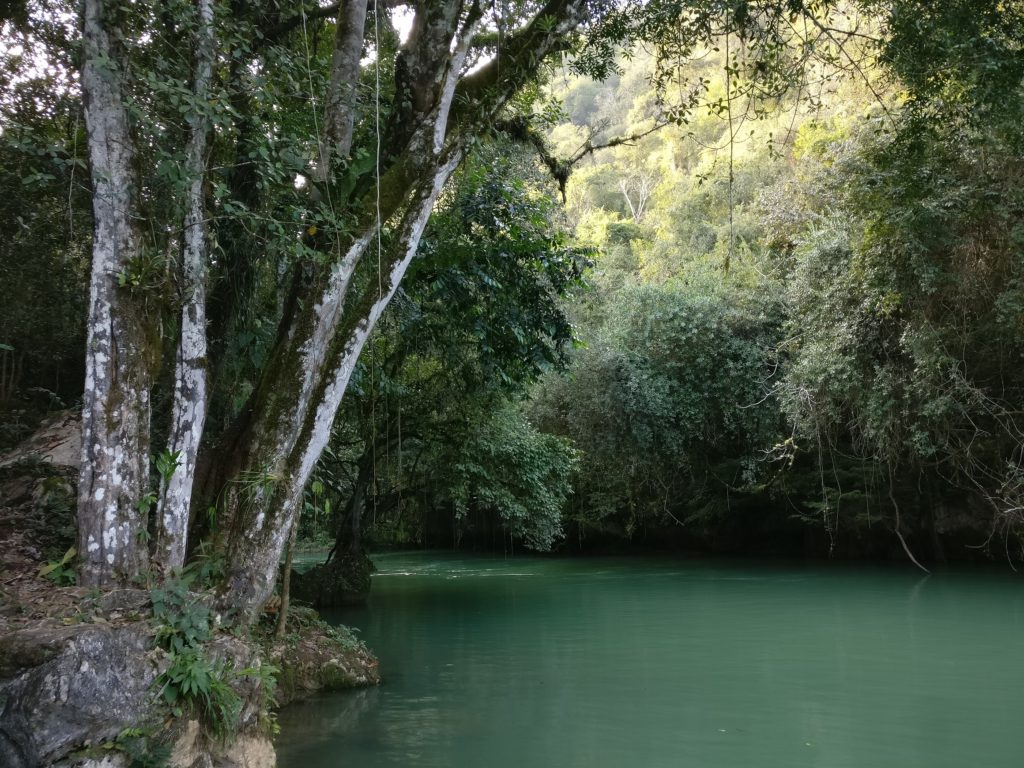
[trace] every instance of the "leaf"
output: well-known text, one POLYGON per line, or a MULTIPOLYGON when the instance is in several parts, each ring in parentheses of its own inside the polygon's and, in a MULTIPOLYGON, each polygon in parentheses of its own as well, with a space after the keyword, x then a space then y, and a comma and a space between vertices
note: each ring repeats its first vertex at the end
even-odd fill
POLYGON ((67 550, 62 558, 59 562, 55 561, 49 563, 41 568, 38 573, 39 576, 45 576, 68 564, 73 559, 77 553, 76 547, 72 547, 67 550))

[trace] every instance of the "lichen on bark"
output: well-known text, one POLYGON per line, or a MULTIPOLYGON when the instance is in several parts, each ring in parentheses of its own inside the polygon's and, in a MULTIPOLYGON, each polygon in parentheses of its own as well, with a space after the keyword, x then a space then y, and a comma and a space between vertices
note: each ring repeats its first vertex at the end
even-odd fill
POLYGON ((85 390, 83 396, 82 461, 79 485, 79 537, 80 577, 82 584, 97 585, 133 579, 145 568, 149 555, 145 544, 146 510, 140 503, 149 482, 150 387, 153 373, 147 333, 151 324, 132 304, 136 300, 132 293, 119 287, 118 276, 142 253, 138 226, 134 155, 123 91, 116 13, 102 0, 86 0, 83 7, 84 61, 81 80, 89 148, 93 193, 94 235, 87 337, 85 390))

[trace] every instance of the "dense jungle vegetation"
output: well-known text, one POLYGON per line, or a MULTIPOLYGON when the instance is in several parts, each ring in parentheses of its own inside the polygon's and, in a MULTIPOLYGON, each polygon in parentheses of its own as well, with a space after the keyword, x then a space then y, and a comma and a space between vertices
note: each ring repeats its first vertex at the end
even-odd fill
MULTIPOLYGON (((229 570, 229 584, 250 607, 267 598, 287 536, 344 551, 373 547, 443 546, 566 551, 637 547, 943 561, 947 558, 1020 557, 1024 501, 1024 88, 1024 7, 1014 1, 651 4, 625 11, 603 4, 590 24, 579 21, 584 3, 515 4, 506 16, 470 3, 419 4, 409 43, 400 42, 404 5, 355 10, 308 2, 300 14, 271 4, 85 5, 116 34, 111 56, 120 75, 120 114, 134 145, 127 253, 106 273, 118 348, 145 359, 139 370, 119 373, 135 394, 86 388, 86 414, 135 407, 146 438, 125 443, 139 462, 123 505, 159 563, 174 567, 202 538, 221 541, 229 561, 273 563, 229 570), (332 320, 307 393, 292 386, 310 363, 334 277, 358 245, 343 316, 332 320), (205 372, 198 439, 180 433, 184 359, 205 372), (334 93, 346 22, 357 25, 350 96, 334 93), (471 54, 446 44, 482 16, 485 30, 471 54), (162 527, 177 502, 186 528, 162 527), (483 85, 496 63, 515 72, 483 85), (202 328, 203 348, 187 347, 195 327, 202 328), (422 144, 440 127, 444 148, 422 144), (267 519, 270 540, 249 541, 267 519), (175 45, 181 34, 196 35, 197 46, 175 45)), ((98 286, 94 260, 95 194, 118 173, 101 169, 83 108, 78 27, 70 4, 38 1, 5 9, 0 84, 0 398, 4 449, 28 435, 47 411, 81 407, 98 286)), ((120 579, 150 555, 116 560, 120 579)), ((83 566, 87 580, 107 579, 101 563, 83 566)), ((92 549, 80 531, 79 557, 92 549)))

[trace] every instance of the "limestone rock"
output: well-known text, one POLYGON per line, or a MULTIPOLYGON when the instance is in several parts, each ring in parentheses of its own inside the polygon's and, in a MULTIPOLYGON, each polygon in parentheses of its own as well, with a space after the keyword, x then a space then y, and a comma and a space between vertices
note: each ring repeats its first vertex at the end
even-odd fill
MULTIPOLYGON (((118 624, 36 625, 0 636, 0 766, 6 768, 126 768, 123 752, 101 749, 115 740, 126 728, 137 727, 166 715, 158 710, 153 683, 167 663, 165 655, 153 647, 153 629, 144 620, 118 624)), ((177 722, 167 736, 173 745, 170 765, 176 768, 273 768, 275 762, 272 744, 260 731, 266 697, 257 678, 241 676, 233 684, 242 701, 238 734, 224 742, 207 739, 195 721, 177 722)), ((258 648, 243 639, 221 634, 205 648, 213 661, 225 661, 238 669, 261 665, 258 648)), ((123 590, 108 596, 114 608, 134 607, 139 599, 138 590, 123 590)))
POLYGON ((157 660, 151 650, 151 631, 146 624, 136 623, 119 627, 84 625, 73 627, 38 627, 12 633, 3 639, 0 654, 5 660, 5 673, 19 663, 27 666, 21 673, 0 681, 0 754, 3 764, 12 768, 31 768, 52 763, 85 744, 112 740, 125 728, 136 723, 147 706, 151 684, 159 671, 157 660))
POLYGON ((271 741, 263 734, 244 733, 239 735, 226 745, 212 745, 204 738, 199 723, 193 719, 186 723, 172 748, 169 764, 175 768, 276 768, 276 754, 271 741))
POLYGON ((0 457, 0 468, 7 467, 30 458, 57 467, 66 467, 77 471, 81 461, 81 413, 75 409, 58 412, 47 418, 33 434, 22 442, 16 448, 0 457))
POLYGON ((276 698, 279 706, 284 706, 294 701, 308 697, 318 692, 373 686, 380 684, 379 662, 369 649, 348 630, 342 627, 334 628, 324 622, 312 609, 295 607, 291 611, 288 637, 283 641, 270 641, 268 655, 279 670, 276 698))

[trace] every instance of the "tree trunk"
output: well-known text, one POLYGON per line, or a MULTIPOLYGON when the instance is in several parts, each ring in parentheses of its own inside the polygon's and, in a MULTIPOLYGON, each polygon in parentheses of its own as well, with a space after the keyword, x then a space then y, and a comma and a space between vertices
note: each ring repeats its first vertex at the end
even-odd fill
POLYGON ((332 164, 332 154, 346 161, 352 145, 360 68, 368 3, 364 0, 349 0, 341 6, 336 26, 336 35, 332 58, 331 75, 325 107, 325 123, 318 149, 319 153, 317 169, 319 180, 326 183, 332 164))
POLYGON ((371 449, 363 453, 357 464, 358 470, 346 511, 339 521, 333 546, 328 555, 327 562, 329 563, 333 557, 341 557, 345 551, 358 552, 361 546, 361 526, 366 504, 366 500, 373 478, 374 469, 371 449))
POLYGON ((153 363, 160 358, 143 299, 118 286, 118 276, 143 257, 137 225, 133 148, 121 85, 121 62, 113 41, 120 38, 114 11, 101 0, 85 0, 83 12, 84 61, 81 78, 93 187, 94 235, 90 288, 82 427, 82 461, 79 486, 78 543, 81 583, 88 586, 124 582, 138 576, 148 561, 145 539, 147 508, 144 498, 149 484, 150 392, 153 363))
MULTIPOLYGON (((335 332, 328 336, 315 333, 305 342, 302 367, 286 369, 284 381, 278 381, 272 402, 280 409, 276 423, 265 412, 251 423, 261 425, 255 447, 246 439, 245 448, 259 448, 249 452, 236 474, 237 480, 226 487, 224 516, 232 522, 226 550, 229 564, 228 602, 251 618, 271 593, 285 536, 300 506, 304 488, 330 436, 334 418, 365 343, 398 286, 414 254, 438 194, 462 157, 457 151, 438 166, 427 189, 421 190, 405 215, 399 240, 403 249, 399 258, 391 258, 390 271, 380 291, 368 290, 343 318, 335 318, 335 332), (315 390, 307 379, 317 363, 324 369, 315 390), (296 370, 306 373, 297 381, 288 379, 296 370)), ((343 295, 329 294, 320 306, 337 315, 343 295)), ((361 238, 359 245, 364 249, 369 238, 361 238)))
MULTIPOLYGON (((311 267, 313 278, 295 286, 266 369, 232 433, 214 485, 229 570, 223 589, 223 601, 251 620, 272 591, 281 552, 300 505, 303 490, 330 435, 331 426, 363 346, 406 272, 440 191, 461 160, 467 140, 486 125, 551 52, 569 45, 567 34, 582 22, 587 8, 583 0, 550 0, 522 31, 511 37, 492 62, 461 78, 471 40, 482 13, 479 3, 451 2, 418 6, 409 39, 399 55, 395 103, 378 158, 387 168, 358 181, 355 190, 371 190, 347 210, 356 223, 339 236, 337 261, 330 268, 311 267), (393 220, 388 246, 365 259, 381 223, 393 220), (457 85, 461 94, 458 108, 453 110, 457 85)), ((355 61, 352 47, 334 58, 335 67, 355 61)), ((359 37, 338 32, 336 46, 352 45, 359 37)), ((326 116, 326 125, 347 125, 346 116, 326 116)), ((343 98, 336 100, 336 109, 348 109, 343 98)), ((335 201, 334 205, 350 206, 351 200, 335 201)))
POLYGON ((297 514, 292 526, 287 548, 286 560, 283 567, 281 596, 275 634, 275 638, 280 640, 286 636, 287 618, 290 602, 290 586, 294 552, 299 524, 299 518, 297 514))
MULTIPOLYGON (((362 223, 338 262, 314 280, 312 289, 282 326, 271 359, 234 433, 234 447, 225 466, 219 514, 226 529, 229 571, 225 586, 225 601, 251 620, 271 592, 284 541, 299 509, 304 488, 329 438, 332 423, 363 346, 399 284, 415 252, 436 199, 462 157, 461 146, 445 147, 445 133, 456 86, 478 14, 470 14, 455 52, 432 62, 436 73, 434 99, 416 123, 399 162, 377 183, 375 211, 361 217, 362 223), (395 248, 381 249, 378 232, 381 218, 392 212, 400 213, 395 248), (357 296, 349 296, 352 280, 373 240, 377 240, 377 264, 367 263, 357 296)), ((338 31, 335 46, 351 46, 333 57, 334 68, 351 69, 361 53, 362 36, 338 31)), ((341 126, 322 142, 345 150, 347 120, 344 116, 326 115, 325 126, 341 126)), ((453 37, 459 18, 449 15, 448 41, 453 37)), ((346 99, 335 98, 334 110, 352 110, 346 99)), ((323 157, 321 167, 328 165, 330 157, 323 157)), ((343 11, 338 24, 347 24, 343 11)))
MULTIPOLYGON (((362 523, 365 511, 368 485, 364 485, 361 487, 357 487, 357 492, 353 499, 350 522, 350 530, 351 538, 348 549, 351 553, 356 553, 360 552, 362 548, 361 541, 362 523)), ((335 546, 339 546, 337 540, 335 546)), ((338 539, 340 539, 340 530, 338 539)))
POLYGON ((184 563, 189 516, 197 458, 207 413, 206 273, 208 256, 208 242, 203 195, 210 121, 207 103, 214 55, 213 0, 197 0, 198 24, 193 92, 196 108, 190 119, 190 134, 186 151, 186 172, 190 180, 187 197, 182 256, 182 270, 184 291, 179 342, 176 356, 175 389, 167 453, 176 458, 177 466, 171 474, 162 477, 157 511, 154 559, 164 571, 181 567, 184 563))

